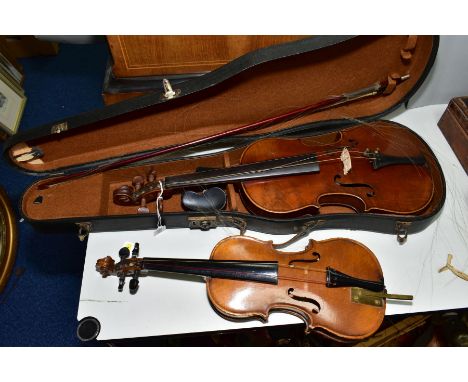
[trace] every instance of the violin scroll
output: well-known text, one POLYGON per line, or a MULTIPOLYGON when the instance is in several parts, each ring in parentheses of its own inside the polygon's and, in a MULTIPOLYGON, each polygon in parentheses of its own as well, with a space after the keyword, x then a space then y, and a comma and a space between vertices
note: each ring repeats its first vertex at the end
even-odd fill
POLYGON ((113 191, 113 200, 115 204, 122 205, 130 205, 135 204, 132 196, 133 196, 134 189, 132 186, 124 185, 113 191))
POLYGON ((142 259, 138 258, 139 250, 139 243, 136 242, 131 253, 132 257, 130 259, 130 250, 126 247, 122 247, 119 252, 120 261, 117 263, 109 256, 97 260, 96 269, 102 276, 104 278, 108 276, 115 275, 119 278, 118 290, 122 292, 126 277, 132 277, 129 285, 131 294, 135 294, 139 286, 139 277, 143 267, 142 264, 142 259))
POLYGON ((156 184, 156 170, 151 170, 147 176, 147 182, 145 182, 144 176, 138 175, 132 179, 132 185, 124 185, 113 191, 113 200, 116 205, 141 205, 138 209, 138 213, 149 213, 149 210, 146 204, 148 200, 147 193, 153 193, 159 191, 159 184, 156 184))
POLYGON ((110 275, 114 275, 115 267, 114 268, 115 262, 110 255, 106 257, 98 260, 96 264, 96 270, 103 276, 101 277, 106 277, 110 275))

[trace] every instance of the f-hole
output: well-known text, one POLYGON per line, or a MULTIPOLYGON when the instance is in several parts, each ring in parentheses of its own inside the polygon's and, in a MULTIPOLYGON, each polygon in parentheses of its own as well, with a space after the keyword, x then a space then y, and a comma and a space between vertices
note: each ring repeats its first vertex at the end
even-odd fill
POLYGON ((319 303, 316 300, 309 297, 303 296, 300 295, 295 293, 295 289, 293 288, 289 288, 288 291, 288 296, 293 299, 297 301, 304 302, 311 304, 313 306, 311 310, 313 314, 317 314, 319 313, 321 308, 319 303))
POLYGON ((348 139, 348 148, 353 148, 357 147, 358 143, 358 141, 354 139, 348 139))
POLYGON ((341 180, 341 176, 337 174, 334 178, 334 183, 335 183, 340 186, 345 187, 364 187, 369 189, 371 191, 369 191, 365 194, 369 197, 373 197, 375 194, 375 192, 372 186, 368 184, 362 183, 344 183, 339 181, 340 178, 341 180))
POLYGON ((314 257, 310 259, 298 259, 292 260, 287 264, 291 267, 295 267, 295 263, 314 263, 319 261, 320 259, 320 255, 319 253, 314 251, 311 255, 314 257))

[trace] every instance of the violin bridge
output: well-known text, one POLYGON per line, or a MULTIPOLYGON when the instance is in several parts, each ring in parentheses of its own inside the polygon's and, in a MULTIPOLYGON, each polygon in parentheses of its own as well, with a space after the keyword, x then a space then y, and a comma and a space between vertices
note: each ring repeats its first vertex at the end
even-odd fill
POLYGON ((413 301, 413 296, 411 295, 389 294, 385 292, 375 292, 371 291, 361 288, 355 287, 351 287, 351 299, 353 302, 368 305, 379 307, 383 307, 384 303, 384 299, 405 300, 413 301))

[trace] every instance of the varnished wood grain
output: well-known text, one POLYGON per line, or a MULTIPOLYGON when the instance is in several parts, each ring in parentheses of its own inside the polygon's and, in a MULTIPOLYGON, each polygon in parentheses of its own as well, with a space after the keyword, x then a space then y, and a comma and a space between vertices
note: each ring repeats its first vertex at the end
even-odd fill
POLYGON ((302 317, 307 326, 307 331, 318 328, 337 336, 349 339, 359 339, 369 336, 377 330, 382 322, 385 312, 385 303, 379 307, 356 303, 351 300, 351 293, 349 287, 330 288, 325 286, 325 269, 329 266, 347 274, 364 279, 379 281, 383 280, 382 270, 376 257, 367 247, 353 240, 339 238, 320 241, 310 241, 304 252, 281 252, 274 249, 271 242, 264 242, 250 237, 238 236, 225 239, 218 243, 212 252, 211 260, 234 260, 278 261, 279 265, 278 278, 278 285, 233 280, 213 279, 207 280, 208 295, 215 308, 225 316, 236 318, 258 317, 266 320, 271 311, 280 310, 302 317), (317 253, 320 259, 315 262, 305 262, 300 260, 308 260, 317 258, 317 253), (298 295, 298 299, 291 298, 291 294, 298 295))
POLYGON ((242 163, 252 163, 277 158, 309 153, 316 156, 320 167, 319 173, 279 177, 246 182, 242 184, 246 199, 254 211, 268 215, 299 216, 308 213, 316 213, 321 206, 329 205, 350 207, 357 212, 383 212, 397 214, 417 214, 424 210, 431 201, 434 194, 434 184, 428 167, 413 164, 393 165, 374 170, 369 160, 361 155, 367 149, 375 150, 379 149, 382 154, 400 157, 414 157, 427 155, 426 150, 417 137, 408 130, 395 127, 388 127, 380 129, 373 129, 363 124, 342 131, 339 135, 331 134, 336 141, 332 143, 323 144, 323 136, 314 144, 312 137, 306 140, 273 138, 255 142, 246 149, 241 160, 242 163), (343 172, 343 165, 339 158, 344 145, 348 147, 352 157, 352 169, 346 176, 343 172), (340 176, 339 181, 345 184, 354 184, 358 186, 344 187, 335 181, 335 176, 340 176))
POLYGON ((116 77, 126 77, 194 73, 210 71, 250 51, 271 45, 301 39, 305 36, 243 36, 239 35, 225 36, 111 36, 107 37, 114 63, 113 72, 116 77))

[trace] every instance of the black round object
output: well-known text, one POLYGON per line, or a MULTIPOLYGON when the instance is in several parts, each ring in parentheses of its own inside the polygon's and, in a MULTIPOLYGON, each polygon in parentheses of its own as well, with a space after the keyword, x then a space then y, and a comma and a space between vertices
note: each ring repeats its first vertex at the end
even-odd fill
POLYGON ((130 256, 130 252, 129 248, 125 247, 122 247, 119 251, 119 257, 122 259, 128 258, 130 256))
POLYGON ((96 318, 92 317, 86 317, 79 321, 77 329, 77 337, 82 341, 89 341, 97 338, 101 328, 100 322, 96 318))
POLYGON ((207 189, 200 193, 192 191, 185 191, 182 197, 182 204, 186 209, 194 211, 205 212, 220 210, 224 208, 226 204, 227 198, 226 194, 224 190, 218 187, 212 187, 207 189))

